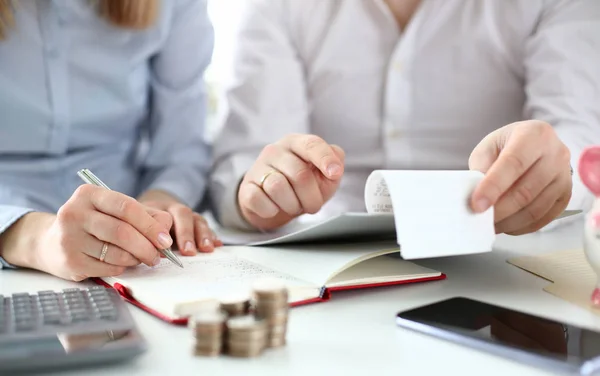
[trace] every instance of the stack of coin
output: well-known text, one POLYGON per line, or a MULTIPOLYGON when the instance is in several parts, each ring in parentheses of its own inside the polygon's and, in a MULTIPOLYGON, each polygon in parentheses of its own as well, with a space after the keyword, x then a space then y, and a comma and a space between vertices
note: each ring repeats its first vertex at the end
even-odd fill
POLYGON ((250 310, 251 301, 251 297, 246 294, 240 294, 236 295, 231 295, 225 296, 220 299, 220 306, 221 310, 227 313, 229 317, 243 316, 248 314, 250 310))
POLYGON ((257 318, 253 315, 246 315, 229 318, 226 325, 227 329, 227 341, 226 346, 228 355, 236 357, 242 357, 247 358, 259 356, 265 350, 268 332, 267 324, 265 320, 257 318))
POLYGON ((288 291, 284 283, 279 280, 273 280, 270 279, 258 281, 253 285, 253 289, 255 297, 255 315, 259 318, 264 319, 267 323, 268 328, 267 347, 273 348, 285 346, 286 342, 287 327, 289 312, 288 295, 288 291))
POLYGON ((216 356, 220 354, 222 350, 224 332, 225 328, 225 323, 227 319, 227 315, 225 313, 218 311, 204 310, 189 318, 188 323, 193 332, 195 340, 194 353, 197 356, 216 356))

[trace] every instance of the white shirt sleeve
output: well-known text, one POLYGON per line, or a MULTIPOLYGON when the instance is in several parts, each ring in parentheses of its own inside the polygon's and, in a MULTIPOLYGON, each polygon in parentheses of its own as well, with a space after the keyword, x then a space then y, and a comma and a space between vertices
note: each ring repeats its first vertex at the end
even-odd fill
MULTIPOLYGON (((582 183, 577 172, 579 157, 585 146, 592 144, 600 144, 600 2, 595 0, 569 1, 560 1, 550 2, 539 21, 526 46, 524 60, 526 75, 526 87, 527 101, 525 107, 525 118, 543 120, 553 125, 560 138, 569 147, 571 154, 571 163, 574 170, 573 179, 573 192, 568 209, 589 209, 594 198, 582 183)), ((556 226, 557 221, 544 229, 556 226)))
POLYGON ((265 146, 293 133, 309 133, 305 79, 302 65, 289 32, 285 1, 250 0, 243 3, 245 7, 236 37, 234 60, 230 65, 232 69, 223 87, 224 91, 220 101, 223 105, 219 116, 222 122, 221 130, 214 143, 214 152, 215 164, 209 187, 218 221, 224 226, 250 230, 251 226, 242 218, 237 205, 237 193, 239 184, 265 146))

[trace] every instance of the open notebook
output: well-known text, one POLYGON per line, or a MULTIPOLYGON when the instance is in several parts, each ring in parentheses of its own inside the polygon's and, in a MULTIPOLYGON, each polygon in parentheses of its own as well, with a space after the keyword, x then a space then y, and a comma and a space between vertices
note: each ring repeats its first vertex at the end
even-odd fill
POLYGON ((204 304, 231 294, 250 293, 249 287, 253 281, 263 278, 277 278, 283 280, 289 288, 289 302, 291 306, 329 300, 332 291, 445 279, 441 272, 426 268, 400 258, 392 243, 329 245, 314 246, 304 245, 276 248, 226 246, 211 254, 199 254, 193 257, 181 257, 184 268, 178 268, 165 259, 154 269, 143 265, 128 270, 119 277, 95 279, 100 283, 114 287, 129 302, 166 321, 177 324, 186 324, 188 316, 204 304))
MULTIPOLYGON (((251 233, 222 228, 215 223, 211 223, 225 244, 260 246, 283 244, 294 244, 310 242, 361 240, 365 241, 392 240, 396 242, 404 259, 413 259, 471 254, 491 251, 495 236, 493 208, 481 214, 474 214, 468 207, 469 198, 476 185, 483 177, 482 173, 475 171, 422 171, 376 170, 368 178, 365 187, 365 213, 344 213, 324 220, 314 221, 301 221, 305 216, 275 231, 260 233, 251 233)), ((556 219, 578 214, 582 211, 566 211, 556 219)))

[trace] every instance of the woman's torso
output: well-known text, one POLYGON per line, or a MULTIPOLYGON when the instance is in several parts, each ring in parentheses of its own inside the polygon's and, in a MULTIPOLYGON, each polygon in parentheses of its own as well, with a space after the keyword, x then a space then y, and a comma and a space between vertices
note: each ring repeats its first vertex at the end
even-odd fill
POLYGON ((33 204, 47 210, 56 210, 71 194, 80 183, 75 171, 84 167, 92 169, 112 188, 130 194, 135 192, 137 174, 135 164, 139 151, 139 142, 148 117, 150 69, 149 60, 160 48, 168 33, 170 7, 169 2, 164 2, 158 22, 148 30, 134 31, 115 27, 97 15, 93 1, 67 0, 21 0, 16 2, 15 27, 9 30, 7 39, 0 43, 0 184, 28 197, 33 204))

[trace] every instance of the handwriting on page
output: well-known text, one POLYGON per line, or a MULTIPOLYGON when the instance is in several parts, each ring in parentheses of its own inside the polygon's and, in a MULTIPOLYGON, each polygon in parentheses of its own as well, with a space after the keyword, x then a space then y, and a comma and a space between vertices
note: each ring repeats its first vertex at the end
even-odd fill
POLYGON ((281 279, 289 285, 306 285, 306 283, 295 278, 259 264, 222 252, 211 254, 200 254, 194 257, 181 258, 184 264, 183 270, 175 266, 165 258, 160 264, 153 268, 142 265, 126 272, 121 278, 131 280, 159 279, 166 282, 176 279, 178 283, 183 282, 190 286, 209 285, 217 286, 236 285, 244 285, 254 280, 267 277, 281 279))
POLYGON ((386 181, 382 178, 368 179, 365 190, 365 201, 367 208, 366 207, 368 213, 393 213, 393 207, 392 202, 386 181))

